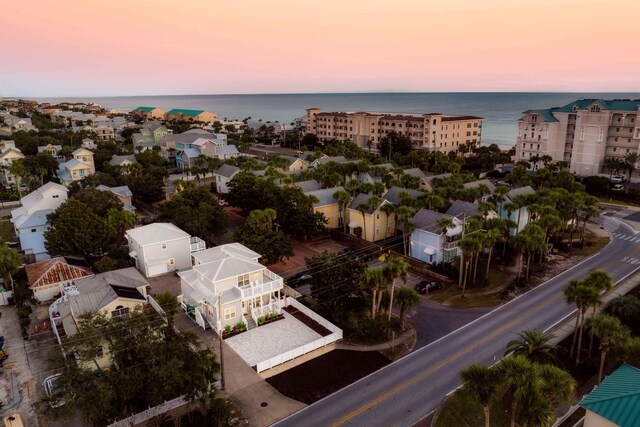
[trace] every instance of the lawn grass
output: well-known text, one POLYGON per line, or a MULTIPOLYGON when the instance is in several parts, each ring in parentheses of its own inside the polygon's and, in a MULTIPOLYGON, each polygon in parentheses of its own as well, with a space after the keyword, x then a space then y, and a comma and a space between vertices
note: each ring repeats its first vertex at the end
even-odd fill
MULTIPOLYGON (((448 300, 448 305, 455 307, 491 307, 499 305, 502 301, 497 291, 496 293, 484 294, 486 292, 499 287, 504 284, 506 277, 505 272, 491 268, 489 274, 489 286, 478 288, 467 288, 465 292, 465 297, 461 299, 462 291, 455 285, 441 291, 435 292, 427 297, 434 302, 442 303, 448 300), (460 298, 455 298, 457 296, 460 298)), ((479 268, 479 273, 486 271, 479 268)))
POLYGON ((1 221, 0 222, 0 240, 5 241, 5 242, 13 240, 15 236, 13 225, 9 220, 3 220, 1 221))
POLYGON ((573 249, 572 255, 588 256, 593 254, 601 250, 605 246, 609 243, 610 239, 607 237, 594 237, 585 239, 585 246, 582 248, 578 247, 573 249))

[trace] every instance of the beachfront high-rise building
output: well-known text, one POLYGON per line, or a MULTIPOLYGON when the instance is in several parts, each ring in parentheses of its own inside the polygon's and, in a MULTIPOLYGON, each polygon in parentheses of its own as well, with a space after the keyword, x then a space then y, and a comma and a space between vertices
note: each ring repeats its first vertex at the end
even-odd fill
MULTIPOLYGON (((614 100, 584 99, 575 101, 562 107, 530 110, 525 111, 518 124, 518 133, 516 149, 516 161, 529 161, 532 157, 548 155, 554 162, 565 161, 570 164, 570 170, 579 175, 594 175, 602 172, 605 160, 609 158, 623 158, 628 153, 638 153, 640 146, 640 129, 639 116, 640 100, 618 99, 614 100)), ((532 169, 538 169, 540 162, 532 164, 532 169)))
POLYGON ((446 115, 438 113, 428 114, 383 113, 379 112, 323 112, 318 108, 308 108, 307 113, 307 133, 315 134, 320 141, 341 140, 349 139, 362 148, 369 149, 374 153, 378 152, 378 146, 382 138, 393 131, 400 134, 408 136, 416 149, 425 149, 444 152, 456 151, 461 144, 471 146, 478 145, 481 140, 482 118, 473 116, 464 116, 446 115))

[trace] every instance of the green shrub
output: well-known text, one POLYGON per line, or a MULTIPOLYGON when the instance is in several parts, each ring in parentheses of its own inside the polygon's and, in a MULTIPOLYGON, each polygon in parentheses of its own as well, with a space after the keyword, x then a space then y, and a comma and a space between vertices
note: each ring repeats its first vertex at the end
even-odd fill
POLYGON ((260 325, 264 323, 265 322, 265 318, 262 316, 261 316, 257 319, 258 321, 258 325, 260 325))
POLYGON ((244 322, 240 322, 235 325, 235 329, 238 331, 245 331, 246 329, 246 324, 244 322))
POLYGON ((232 329, 230 325, 226 325, 225 328, 225 332, 227 333, 231 333, 232 329))

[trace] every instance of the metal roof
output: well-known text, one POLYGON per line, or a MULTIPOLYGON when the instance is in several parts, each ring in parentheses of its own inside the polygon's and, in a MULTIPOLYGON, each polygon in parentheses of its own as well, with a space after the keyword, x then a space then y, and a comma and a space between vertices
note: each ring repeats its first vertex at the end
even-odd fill
POLYGON ((176 226, 170 223, 154 223, 128 230, 125 233, 142 246, 185 238, 189 239, 190 235, 176 226))
POLYGON ((578 404, 584 408, 622 427, 637 427, 640 419, 640 370, 628 364, 623 364, 600 384, 578 404))

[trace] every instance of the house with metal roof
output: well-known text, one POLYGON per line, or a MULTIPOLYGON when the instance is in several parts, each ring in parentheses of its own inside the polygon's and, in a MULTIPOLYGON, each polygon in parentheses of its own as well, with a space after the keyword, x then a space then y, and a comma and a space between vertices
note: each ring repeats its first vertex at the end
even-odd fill
MULTIPOLYGON (((50 319, 52 328, 59 343, 63 344, 63 338, 77 333, 81 327, 81 321, 83 317, 94 314, 102 314, 108 318, 119 317, 127 317, 131 311, 144 308, 148 303, 147 287, 149 283, 134 267, 124 268, 74 280, 74 284, 65 288, 62 296, 55 301, 49 308, 50 319)), ((104 343, 102 355, 93 360, 99 369, 108 368, 111 364, 108 351, 108 346, 104 343)))
POLYGON ((66 186, 70 185, 72 182, 81 180, 90 175, 95 174, 95 168, 93 154, 94 153, 84 148, 78 148, 72 153, 73 158, 63 163, 60 163, 59 168, 56 174, 62 184, 66 186))
POLYGON ((411 220, 415 227, 410 237, 409 248, 410 256, 430 264, 451 263, 460 253, 458 242, 462 235, 463 227, 463 223, 461 219, 453 216, 422 208, 414 216, 411 220), (450 221, 450 226, 444 226, 440 224, 440 220, 445 220, 450 221))
POLYGON ((406 201, 414 201, 425 194, 424 192, 417 190, 402 188, 397 186, 393 186, 381 197, 394 205, 399 205, 406 201))
POLYGON ((149 119, 163 119, 167 113, 167 111, 160 108, 154 107, 141 106, 131 111, 131 114, 135 116, 142 117, 149 119))
POLYGON ((123 208, 128 211, 135 213, 136 208, 132 203, 132 193, 128 186, 111 187, 104 185, 100 185, 95 189, 102 191, 107 191, 113 193, 123 204, 123 208))
POLYGON ((210 123, 214 122, 219 121, 219 117, 214 113, 201 110, 183 109, 172 109, 166 113, 165 118, 168 120, 201 122, 210 123))
POLYGON ((59 184, 53 182, 49 182, 25 196, 21 200, 21 207, 11 211, 11 221, 14 227, 16 234, 20 240, 21 248, 25 255, 27 262, 33 262, 48 259, 50 258, 45 246, 44 232, 50 228, 48 219, 48 215, 52 213, 66 201, 68 196, 68 192, 67 188, 59 184))
POLYGON ((625 363, 608 376, 587 395, 580 401, 579 405, 586 410, 582 427, 636 427, 640 425, 640 369, 625 363))
POLYGON ((182 294, 180 299, 183 308, 192 319, 204 329, 213 328, 219 335, 227 326, 233 327, 242 322, 251 330, 259 325, 258 319, 272 313, 280 313, 280 292, 283 287, 283 279, 258 262, 261 255, 238 243, 232 243, 211 248, 193 254, 193 269, 179 272, 182 294))
POLYGON ((526 186, 522 187, 516 188, 510 190, 502 201, 498 201, 497 205, 498 213, 502 218, 511 220, 517 225, 511 229, 511 235, 517 234, 523 230, 530 220, 529 212, 526 206, 522 206, 510 212, 506 207, 508 203, 517 203, 519 201, 524 200, 528 197, 536 193, 534 189, 530 186, 526 186))
POLYGON ((394 236, 396 228, 395 215, 391 212, 385 210, 384 205, 393 205, 390 202, 381 198, 375 198, 368 194, 361 193, 350 202, 347 209, 348 227, 348 233, 356 237, 361 238, 370 242, 374 242, 394 236), (372 203, 377 199, 378 202, 372 203))
POLYGON ((132 154, 128 155, 116 155, 114 154, 109 162, 110 165, 113 166, 122 167, 126 167, 131 165, 138 162, 137 161, 135 155, 132 154))
POLYGON ((128 241, 129 255, 135 262, 136 266, 146 278, 165 274, 171 271, 179 271, 191 268, 191 253, 205 249, 205 242, 197 237, 192 237, 187 233, 171 223, 152 223, 147 225, 128 230, 124 233, 128 241))
POLYGON ((216 189, 217 193, 222 194, 228 193, 229 191, 227 184, 240 172, 240 168, 225 163, 218 168, 214 173, 216 185, 216 189))

